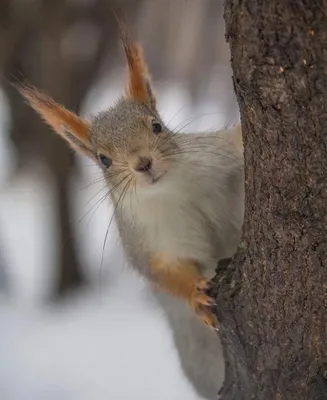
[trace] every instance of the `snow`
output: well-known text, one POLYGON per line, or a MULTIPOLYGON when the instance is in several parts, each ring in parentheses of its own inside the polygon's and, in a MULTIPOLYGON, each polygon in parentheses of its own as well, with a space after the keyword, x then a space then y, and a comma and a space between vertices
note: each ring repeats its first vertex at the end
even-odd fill
POLYGON ((75 400, 106 399, 154 399, 197 399, 182 375, 174 349, 163 320, 135 294, 123 296, 128 288, 121 284, 114 288, 104 302, 99 300, 97 295, 85 296, 81 299, 72 301, 65 309, 48 311, 31 309, 23 307, 12 309, 5 307, 1 308, 2 344, 1 381, 0 388, 1 398, 8 400, 29 400, 60 399, 75 400))
MULTIPOLYGON (((72 191, 74 199, 74 224, 78 237, 78 247, 89 277, 93 280, 93 286, 56 309, 43 301, 51 290, 52 274, 56 256, 53 244, 57 239, 53 226, 53 198, 49 181, 50 177, 46 170, 29 171, 8 182, 13 156, 7 137, 8 120, 5 99, 0 97, 0 231, 1 249, 5 251, 5 258, 13 293, 9 298, 0 297, 0 400, 123 400, 127 399, 158 400, 199 399, 182 372, 167 324, 160 311, 149 299, 145 283, 126 268, 124 257, 117 241, 117 234, 113 225, 110 229, 101 265, 104 237, 112 211, 112 206, 104 201, 95 212, 90 211, 82 221, 78 222, 101 197, 102 182, 90 183, 100 176, 98 170, 89 160, 81 159, 80 163, 83 173, 80 179, 72 177, 72 191)), ((177 87, 162 91, 159 100, 166 121, 171 120, 171 125, 176 127, 190 117, 187 95, 177 87)), ((120 92, 120 81, 115 78, 116 88, 111 82, 108 88, 102 83, 93 89, 85 104, 85 114, 102 109, 109 105, 120 92)), ((218 114, 210 113, 208 126, 218 126, 222 123, 218 114)), ((187 127, 191 130, 204 125, 202 120, 187 127)))

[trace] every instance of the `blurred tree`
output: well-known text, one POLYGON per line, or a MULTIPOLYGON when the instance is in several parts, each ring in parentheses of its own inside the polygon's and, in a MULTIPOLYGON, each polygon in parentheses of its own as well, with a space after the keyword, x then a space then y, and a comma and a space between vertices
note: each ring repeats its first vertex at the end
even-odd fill
POLYGON ((4 258, 2 252, 0 252, 0 294, 5 294, 7 295, 10 291, 10 282, 8 277, 7 270, 4 258))
POLYGON ((225 6, 227 37, 230 43, 235 87, 241 112, 244 133, 246 206, 243 239, 237 255, 228 267, 219 269, 216 279, 217 309, 226 362, 226 379, 221 395, 221 400, 300 400, 327 400, 327 223, 326 218, 327 190, 327 57, 326 47, 327 35, 326 3, 321 0, 313 1, 273 0, 266 2, 259 0, 227 0, 225 6))
MULTIPOLYGON (((1 61, 0 65, 5 77, 27 77, 32 83, 49 92, 55 99, 74 111, 80 111, 84 98, 96 78, 105 56, 110 48, 118 39, 114 28, 115 20, 112 10, 113 1, 100 0, 89 2, 70 2, 59 0, 54 2, 44 1, 33 1, 25 2, 4 0, 0 20, 0 47, 1 61)), ((59 296, 81 285, 85 280, 76 251, 71 223, 70 200, 69 192, 71 172, 75 165, 74 153, 55 135, 44 132, 48 129, 39 119, 23 102, 21 98, 9 84, 4 86, 9 100, 12 116, 11 138, 18 152, 18 168, 25 168, 36 160, 42 161, 52 173, 55 189, 59 238, 57 252, 59 256, 54 295, 59 296)))

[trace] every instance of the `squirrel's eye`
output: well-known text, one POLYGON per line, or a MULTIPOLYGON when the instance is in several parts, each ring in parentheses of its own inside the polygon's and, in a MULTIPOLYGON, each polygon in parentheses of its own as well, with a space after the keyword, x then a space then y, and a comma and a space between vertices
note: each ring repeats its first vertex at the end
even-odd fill
POLYGON ((101 163, 105 168, 109 168, 111 166, 112 162, 112 160, 106 156, 105 156, 101 154, 99 156, 99 160, 101 163))
POLYGON ((162 132, 162 127, 160 123, 158 121, 154 120, 152 122, 152 129, 154 133, 158 133, 162 132))

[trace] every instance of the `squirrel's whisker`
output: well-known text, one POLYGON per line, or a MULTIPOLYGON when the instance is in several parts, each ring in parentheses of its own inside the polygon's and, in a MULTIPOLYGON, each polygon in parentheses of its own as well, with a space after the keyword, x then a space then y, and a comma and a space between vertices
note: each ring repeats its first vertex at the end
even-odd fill
POLYGON ((163 157, 170 157, 170 159, 175 161, 176 160, 174 157, 191 154, 210 155, 214 155, 221 158, 222 159, 229 160, 236 159, 238 158, 231 153, 230 153, 223 151, 219 152, 218 150, 217 152, 213 151, 192 149, 187 149, 183 150, 179 150, 168 152, 163 154, 163 157))
MULTIPOLYGON (((101 277, 101 273, 103 265, 104 255, 104 251, 108 235, 116 211, 119 204, 124 198, 127 190, 128 190, 129 186, 130 183, 133 178, 130 178, 125 185, 115 205, 114 204, 114 209, 107 228, 103 244, 102 251, 100 267, 100 279, 101 277)), ((128 175, 120 182, 119 187, 128 177, 129 179, 130 175, 128 175)))
POLYGON ((181 106, 178 110, 168 122, 167 125, 168 128, 171 123, 181 111, 184 107, 185 108, 184 104, 183 106, 181 106))
MULTIPOLYGON (((125 181, 127 177, 125 177, 122 179, 115 185, 104 195, 88 210, 78 222, 77 225, 80 225, 81 223, 91 211, 95 208, 95 209, 91 217, 92 218, 97 209, 98 209, 104 200, 106 199, 117 190, 120 185, 121 184, 125 181)), ((96 197, 105 187, 104 187, 94 196, 92 198, 87 204, 91 203, 89 202, 95 199, 96 197)))
POLYGON ((94 180, 87 184, 88 185, 82 186, 83 187, 77 189, 78 192, 85 190, 96 184, 101 182, 105 182, 105 178, 104 176, 100 176, 100 177, 94 180))

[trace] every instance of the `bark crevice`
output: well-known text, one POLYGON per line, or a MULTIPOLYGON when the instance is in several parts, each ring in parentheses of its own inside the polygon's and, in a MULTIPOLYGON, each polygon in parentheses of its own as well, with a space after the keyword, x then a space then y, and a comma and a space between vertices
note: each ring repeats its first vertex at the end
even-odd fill
POLYGON ((226 270, 218 268, 214 288, 218 305, 217 312, 226 360, 226 381, 221 393, 223 400, 254 399, 263 400, 324 399, 327 355, 327 219, 326 215, 327 197, 327 62, 327 32, 326 1, 276 0, 269 2, 261 0, 226 0, 225 6, 226 34, 230 44, 235 88, 241 113, 245 151, 245 184, 246 198, 242 245, 226 270))

